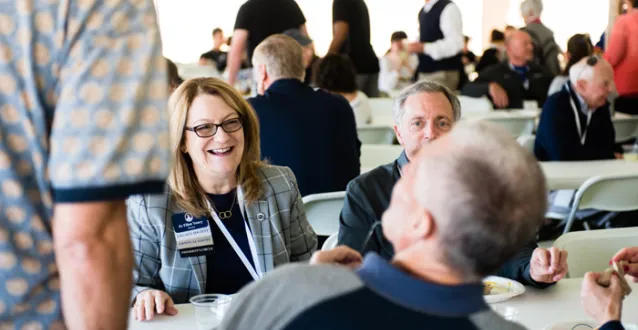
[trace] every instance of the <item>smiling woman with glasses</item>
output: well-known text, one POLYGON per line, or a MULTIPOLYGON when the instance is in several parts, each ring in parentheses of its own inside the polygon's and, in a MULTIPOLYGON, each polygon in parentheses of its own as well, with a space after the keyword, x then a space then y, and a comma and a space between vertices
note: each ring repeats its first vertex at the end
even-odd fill
POLYGON ((308 260, 316 249, 318 239, 307 220, 295 177, 290 168, 267 165, 260 160, 259 124, 254 110, 231 86, 216 78, 198 78, 185 81, 175 90, 169 101, 172 169, 169 176, 167 193, 160 195, 132 197, 127 203, 136 264, 134 271, 135 285, 131 296, 136 320, 151 320, 155 314, 174 315, 178 311, 172 306, 176 303, 187 303, 192 296, 208 293, 234 294, 247 283, 258 279, 278 266, 291 262, 308 260))

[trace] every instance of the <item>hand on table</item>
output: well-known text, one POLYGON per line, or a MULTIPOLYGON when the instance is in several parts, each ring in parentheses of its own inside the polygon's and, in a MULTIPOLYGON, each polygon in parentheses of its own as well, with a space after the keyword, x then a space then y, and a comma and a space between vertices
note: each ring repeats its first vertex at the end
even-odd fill
POLYGON ((497 108, 505 108, 509 105, 509 101, 507 93, 503 88, 502 86, 501 86, 497 83, 493 82, 489 84, 489 94, 497 108))
POLYGON ((314 253, 310 260, 310 264, 336 264, 348 267, 353 269, 359 267, 361 264, 363 259, 360 253, 346 246, 342 245, 330 250, 324 251, 318 251, 314 253))
POLYGON ((631 247, 629 248, 625 248, 619 251, 612 259, 612 261, 620 262, 621 261, 625 261, 628 263, 625 267, 624 270, 626 274, 626 278, 630 279, 634 282, 638 282, 638 247, 631 247))
POLYGON ((620 159, 620 160, 624 159, 624 155, 621 153, 616 153, 618 152, 614 153, 614 155, 616 159, 620 159))
POLYGON ((597 282, 602 275, 601 273, 590 273, 585 274, 582 285, 581 292, 581 301, 587 314, 602 325, 610 321, 619 321, 621 317, 622 305, 624 291, 620 283, 620 279, 615 273, 611 278, 611 282, 609 287, 600 286, 597 282))
POLYGON ((164 314, 172 316, 178 314, 178 310, 174 307, 174 303, 171 297, 167 293, 160 290, 149 289, 141 292, 137 295, 133 313, 134 313, 135 319, 141 321, 152 320, 155 314, 164 314))
POLYGON ((530 262, 530 275, 533 280, 540 283, 553 283, 558 281, 564 277, 568 272, 567 257, 567 251, 558 249, 554 247, 550 248, 551 249, 536 248, 533 253, 530 262))

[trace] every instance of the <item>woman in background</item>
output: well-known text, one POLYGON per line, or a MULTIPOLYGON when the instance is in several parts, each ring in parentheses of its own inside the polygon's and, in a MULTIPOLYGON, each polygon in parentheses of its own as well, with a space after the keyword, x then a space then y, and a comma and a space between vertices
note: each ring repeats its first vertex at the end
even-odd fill
POLYGON ((354 66, 350 60, 343 55, 337 54, 328 54, 318 62, 315 74, 315 83, 316 87, 326 90, 332 93, 341 95, 349 102, 354 112, 356 125, 359 126, 372 123, 372 111, 370 106, 368 97, 361 91, 357 90, 356 78, 356 74, 354 66))
POLYGON ((567 62, 566 66, 562 73, 554 78, 548 90, 548 96, 560 91, 569 79, 569 72, 572 66, 580 61, 580 60, 593 54, 594 49, 591 41, 589 35, 585 34, 577 34, 568 39, 567 50, 565 54, 565 58, 567 62))
POLYGON ((408 53, 404 45, 404 41, 408 39, 406 33, 402 31, 396 31, 391 36, 391 45, 389 50, 380 60, 379 90, 389 94, 394 90, 399 90, 411 84, 413 80, 415 71, 418 65, 418 59, 417 55, 408 53))
POLYGON ((615 111, 626 113, 634 115, 638 114, 638 16, 638 0, 624 0, 627 7, 626 14, 619 16, 616 20, 606 49, 605 56, 614 69, 614 80, 618 94, 618 96, 615 101, 615 111))

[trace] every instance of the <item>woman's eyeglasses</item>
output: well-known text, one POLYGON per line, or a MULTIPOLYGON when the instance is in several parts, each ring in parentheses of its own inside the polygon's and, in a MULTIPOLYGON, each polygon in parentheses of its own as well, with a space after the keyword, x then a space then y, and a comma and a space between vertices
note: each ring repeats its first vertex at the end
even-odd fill
POLYGON ((236 132, 242 128, 242 121, 239 117, 237 118, 230 119, 218 124, 210 123, 202 124, 192 127, 185 127, 185 130, 191 131, 195 133, 199 137, 209 137, 214 136, 217 132, 220 126, 224 132, 229 133, 236 132))

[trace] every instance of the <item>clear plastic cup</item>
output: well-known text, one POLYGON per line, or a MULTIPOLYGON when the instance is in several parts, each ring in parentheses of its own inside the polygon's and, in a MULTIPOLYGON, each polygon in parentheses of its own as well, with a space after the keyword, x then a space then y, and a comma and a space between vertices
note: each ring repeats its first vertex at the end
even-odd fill
POLYGON ((232 296, 220 294, 204 294, 195 296, 190 299, 191 304, 194 306, 196 319, 199 330, 212 330, 220 324, 232 300, 232 296))

